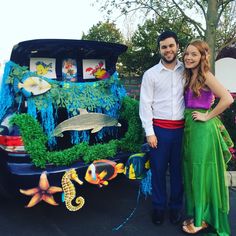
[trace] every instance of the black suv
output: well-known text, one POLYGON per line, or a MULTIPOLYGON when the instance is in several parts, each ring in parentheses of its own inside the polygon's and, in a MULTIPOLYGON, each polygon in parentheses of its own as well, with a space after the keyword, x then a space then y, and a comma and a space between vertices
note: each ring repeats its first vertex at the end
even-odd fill
MULTIPOLYGON (((129 117, 121 116, 122 101, 127 98, 125 90, 119 81, 116 66, 118 56, 127 50, 127 46, 119 44, 84 40, 54 39, 41 39, 21 42, 14 46, 11 54, 10 61, 6 63, 0 92, 0 156, 1 171, 0 176, 0 194, 5 196, 14 193, 19 193, 19 189, 29 189, 38 185, 40 176, 46 171, 48 179, 51 185, 60 186, 62 177, 70 169, 75 169, 80 179, 84 177, 88 167, 94 160, 105 159, 111 159, 116 162, 125 162, 135 148, 131 142, 138 144, 137 140, 129 135, 122 139, 129 130, 129 117), (81 120, 79 115, 87 113, 87 118, 81 120), (99 116, 100 121, 94 120, 95 115, 99 116)), ((133 104, 125 111, 132 117, 133 104)), ((137 103, 135 108, 137 113, 137 103)), ((133 119, 130 124, 134 123, 133 119)))

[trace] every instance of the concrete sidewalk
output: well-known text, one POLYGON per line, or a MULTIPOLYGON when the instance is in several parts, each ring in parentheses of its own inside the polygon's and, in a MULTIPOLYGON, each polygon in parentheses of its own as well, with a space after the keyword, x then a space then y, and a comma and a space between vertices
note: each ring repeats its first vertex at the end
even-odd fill
MULTIPOLYGON (((185 235, 181 229, 181 225, 173 226, 169 221, 167 214, 166 219, 162 226, 156 226, 152 224, 151 219, 151 213, 152 209, 151 202, 150 198, 146 199, 142 197, 134 214, 129 220, 117 233, 121 233, 118 235, 136 235, 140 236, 145 234, 147 236, 152 236, 160 235, 160 236, 185 235)), ((232 236, 236 235, 236 188, 229 188, 230 198, 230 212, 229 216, 232 236)), ((127 216, 130 214, 126 215, 127 216)), ((124 219, 125 221, 125 216, 124 219)))

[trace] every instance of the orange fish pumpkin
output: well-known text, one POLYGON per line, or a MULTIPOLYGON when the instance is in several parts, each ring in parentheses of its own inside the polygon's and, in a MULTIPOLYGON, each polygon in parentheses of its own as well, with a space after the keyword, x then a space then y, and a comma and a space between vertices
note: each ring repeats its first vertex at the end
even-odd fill
POLYGON ((117 164, 116 162, 108 160, 97 160, 90 164, 86 172, 85 176, 85 180, 90 183, 93 184, 99 185, 99 187, 101 187, 105 185, 108 185, 108 181, 116 177, 118 173, 123 173, 124 171, 124 164, 122 163, 117 164))

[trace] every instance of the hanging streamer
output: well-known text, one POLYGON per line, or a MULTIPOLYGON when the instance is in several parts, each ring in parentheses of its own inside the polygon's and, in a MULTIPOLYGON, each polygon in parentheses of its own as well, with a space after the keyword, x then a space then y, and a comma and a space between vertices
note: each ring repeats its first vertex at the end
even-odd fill
POLYGON ((152 177, 151 170, 152 169, 149 169, 146 174, 146 177, 141 180, 141 191, 145 196, 146 198, 149 194, 150 196, 152 192, 151 175, 152 177))
POLYGON ((54 118, 54 111, 53 106, 51 100, 49 100, 48 103, 47 109, 43 108, 42 108, 41 112, 42 124, 47 135, 49 139, 48 138, 48 143, 50 147, 56 145, 56 140, 54 136, 52 136, 53 131, 55 127, 54 118))
POLYGON ((7 110, 12 106, 14 101, 13 90, 11 86, 9 84, 8 80, 8 76, 11 70, 12 70, 13 64, 11 63, 6 63, 5 66, 4 73, 2 79, 2 81, 0 89, 0 119, 1 121, 4 115, 5 115, 7 110))

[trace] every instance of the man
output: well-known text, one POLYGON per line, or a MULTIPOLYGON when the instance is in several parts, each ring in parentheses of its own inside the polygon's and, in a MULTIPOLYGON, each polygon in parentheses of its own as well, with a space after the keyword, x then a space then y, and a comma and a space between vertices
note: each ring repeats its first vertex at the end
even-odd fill
POLYGON ((183 190, 181 174, 181 150, 184 122, 183 118, 184 106, 183 90, 184 86, 183 75, 183 64, 177 58, 177 53, 179 49, 179 44, 177 36, 173 31, 165 31, 159 36, 157 41, 160 52, 161 58, 160 62, 145 72, 142 80, 140 98, 140 109, 139 113, 146 136, 147 141, 150 147, 150 159, 152 175, 152 197, 153 209, 152 219, 153 223, 159 225, 163 223, 166 209, 168 204, 169 210, 170 222, 177 225, 181 219, 181 214, 183 194, 183 190), (170 175, 170 196, 167 200, 166 181, 166 174, 168 167, 170 175))

